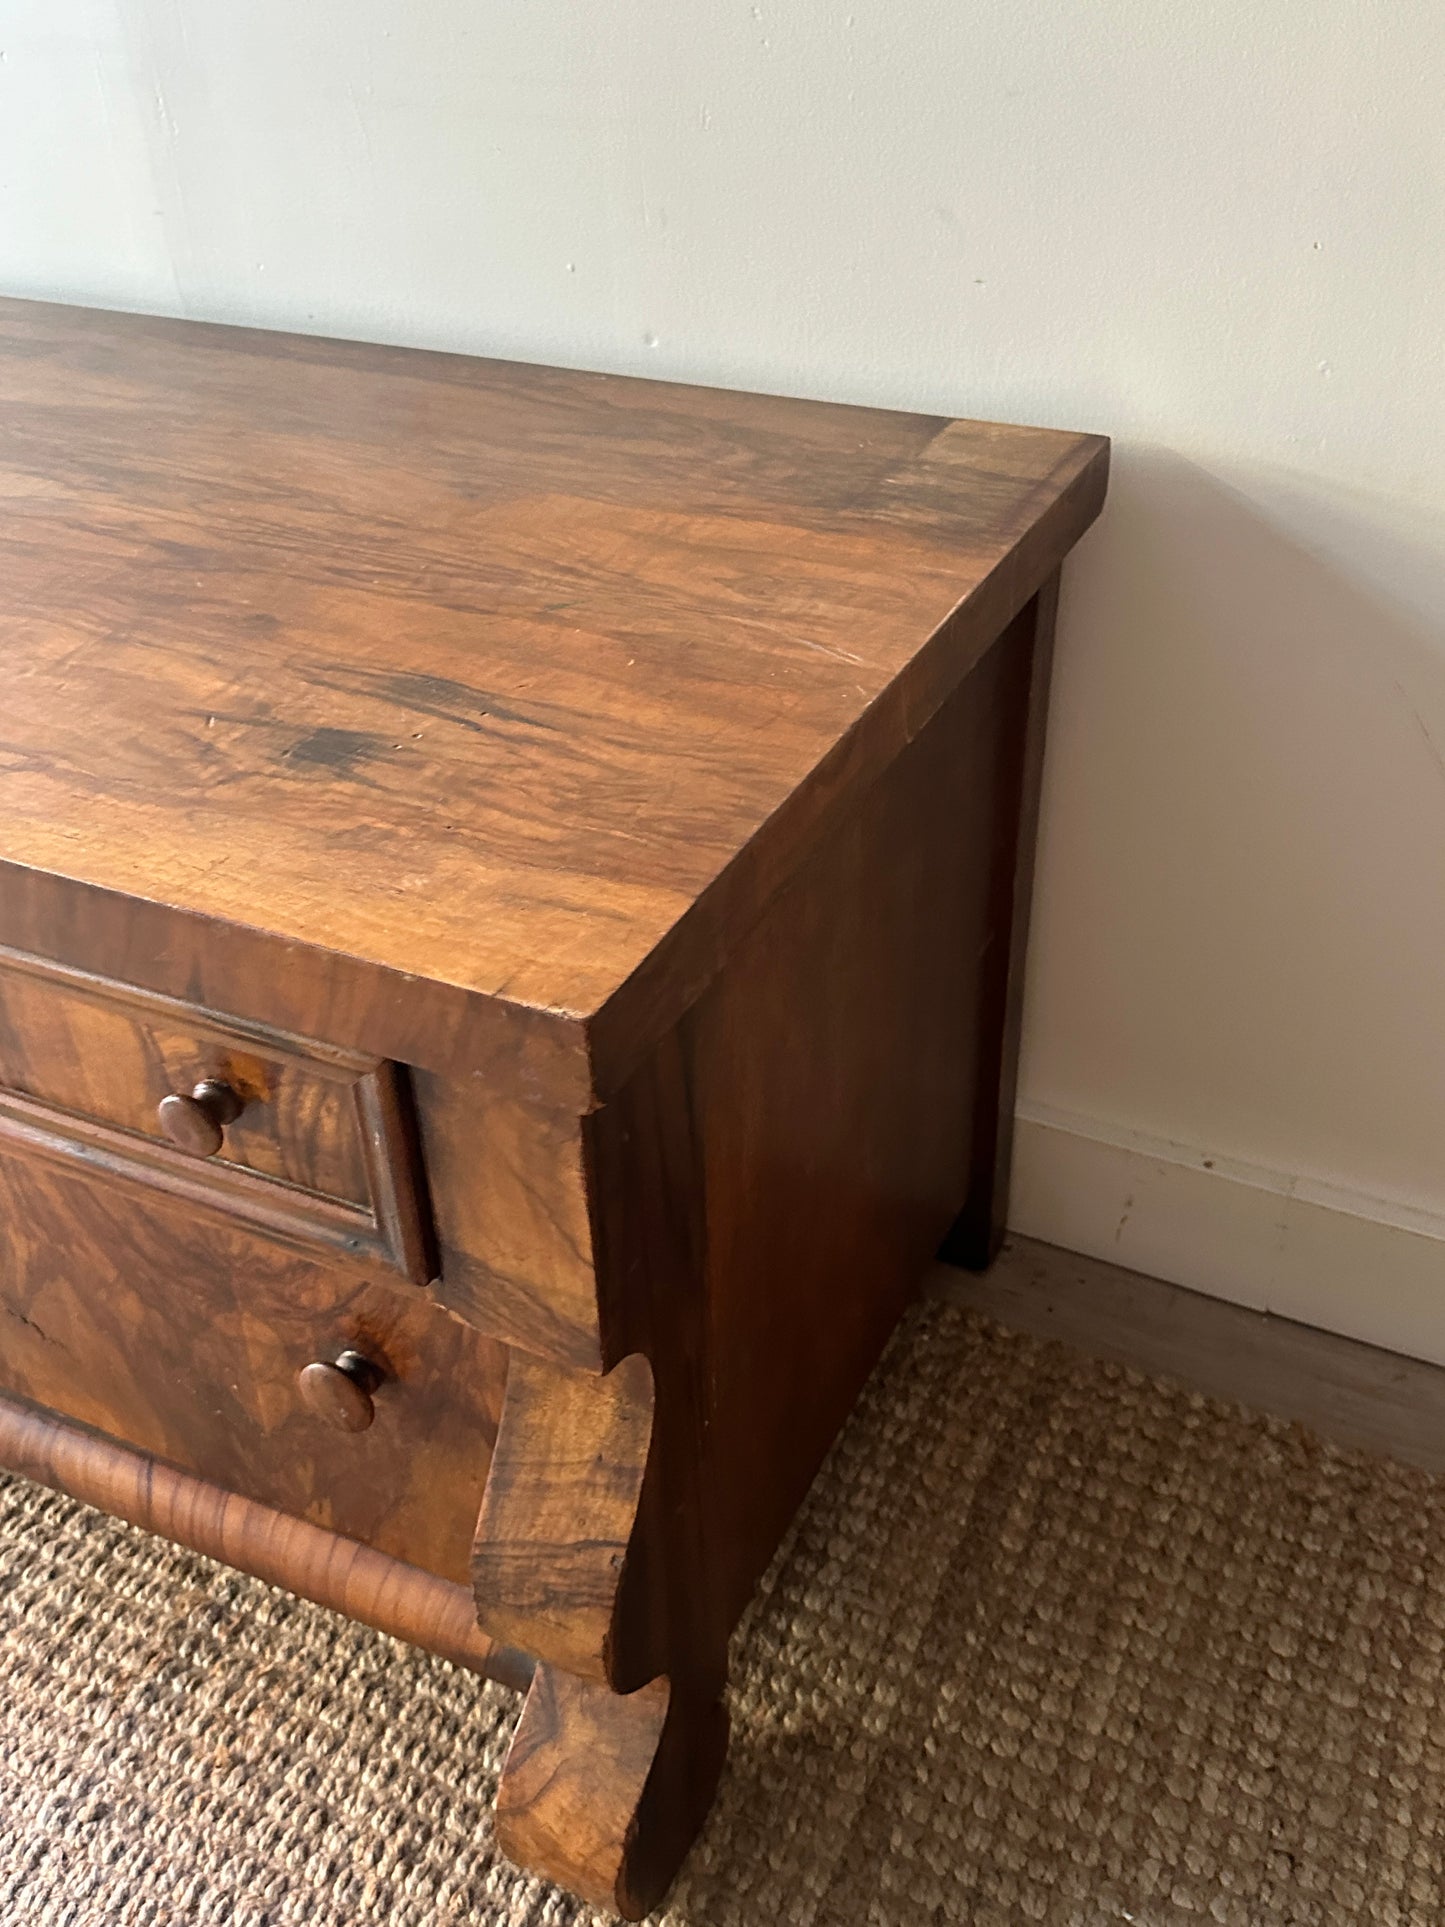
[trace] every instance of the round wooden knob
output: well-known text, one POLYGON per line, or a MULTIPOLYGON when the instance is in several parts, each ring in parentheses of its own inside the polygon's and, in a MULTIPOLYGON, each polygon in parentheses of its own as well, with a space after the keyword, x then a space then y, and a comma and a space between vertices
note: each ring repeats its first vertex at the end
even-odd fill
POLYGON ((374 1422, 375 1410, 372 1395, 385 1376, 382 1370, 362 1354, 349 1350, 341 1353, 334 1362, 315 1361, 305 1366, 298 1375, 298 1383, 304 1401, 313 1414, 337 1429, 353 1432, 364 1431, 374 1422))
POLYGON ((172 1093, 162 1099, 157 1110, 158 1123, 165 1136, 179 1149, 196 1156, 212 1156, 222 1148, 224 1127, 240 1116, 244 1102, 229 1085, 217 1079, 207 1079, 195 1085, 190 1094, 172 1093))

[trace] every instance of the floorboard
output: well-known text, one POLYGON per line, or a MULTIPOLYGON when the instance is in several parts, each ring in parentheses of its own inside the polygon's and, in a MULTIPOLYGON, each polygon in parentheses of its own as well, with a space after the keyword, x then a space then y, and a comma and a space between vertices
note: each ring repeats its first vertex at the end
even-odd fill
POLYGON ((1214 1396, 1306 1425, 1325 1438, 1420 1466, 1445 1473, 1445 1369, 1242 1307, 1025 1238, 1011 1236, 991 1271, 980 1276, 940 1264, 930 1275, 928 1291, 984 1312, 1005 1326, 1182 1382, 1214 1396))

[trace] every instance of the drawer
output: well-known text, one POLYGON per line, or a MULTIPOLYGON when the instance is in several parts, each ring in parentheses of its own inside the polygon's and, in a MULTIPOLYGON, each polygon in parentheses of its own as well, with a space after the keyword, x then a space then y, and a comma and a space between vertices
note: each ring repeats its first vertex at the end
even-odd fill
POLYGON ((109 1170, 118 1180, 148 1184, 288 1239, 388 1264, 419 1284, 434 1271, 428 1212, 404 1073, 392 1064, 312 1041, 279 1034, 12 951, 0 950, 0 1137, 21 1137, 30 1148, 109 1170))
POLYGON ((467 1583, 468 1558, 495 1436, 505 1375, 504 1349, 457 1321, 426 1294, 351 1267, 310 1260, 218 1213, 196 1212, 184 1200, 40 1155, 14 1140, 0 1147, 0 1392, 27 1399, 221 1485, 334 1530, 456 1583, 467 1583), (379 1368, 366 1429, 343 1431, 312 1410, 297 1381, 308 1364, 328 1365, 350 1351, 379 1368))

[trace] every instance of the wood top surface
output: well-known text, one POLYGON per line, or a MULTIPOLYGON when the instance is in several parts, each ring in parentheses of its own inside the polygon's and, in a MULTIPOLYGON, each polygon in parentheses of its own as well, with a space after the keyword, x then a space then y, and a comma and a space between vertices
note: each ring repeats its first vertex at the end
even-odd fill
POLYGON ((1098 512, 1108 456, 1102 439, 5 300, 0 302, 0 863, 43 871, 582 1023, 633 1000, 673 1002, 707 979, 734 920, 778 887, 830 802, 875 774, 917 730, 1098 512))

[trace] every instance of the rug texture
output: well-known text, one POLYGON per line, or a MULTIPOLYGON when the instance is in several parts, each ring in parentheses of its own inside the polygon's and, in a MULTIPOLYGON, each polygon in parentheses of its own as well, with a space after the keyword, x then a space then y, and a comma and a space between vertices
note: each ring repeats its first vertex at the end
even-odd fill
MULTIPOLYGON (((1445 1482, 1324 1446, 1303 1433, 994 1327, 936 1300, 921 1305, 896 1338, 738 1637, 731 1756, 716 1810, 663 1916, 674 1927, 825 1927, 1212 1922, 1234 1927, 1438 1924, 1445 1912, 1445 1482)), ((602 1917, 509 1868, 493 1853, 489 1802, 519 1701, 506 1691, 16 1480, 0 1481, 0 1921, 7 1927, 358 1927, 591 1922, 602 1917)))

